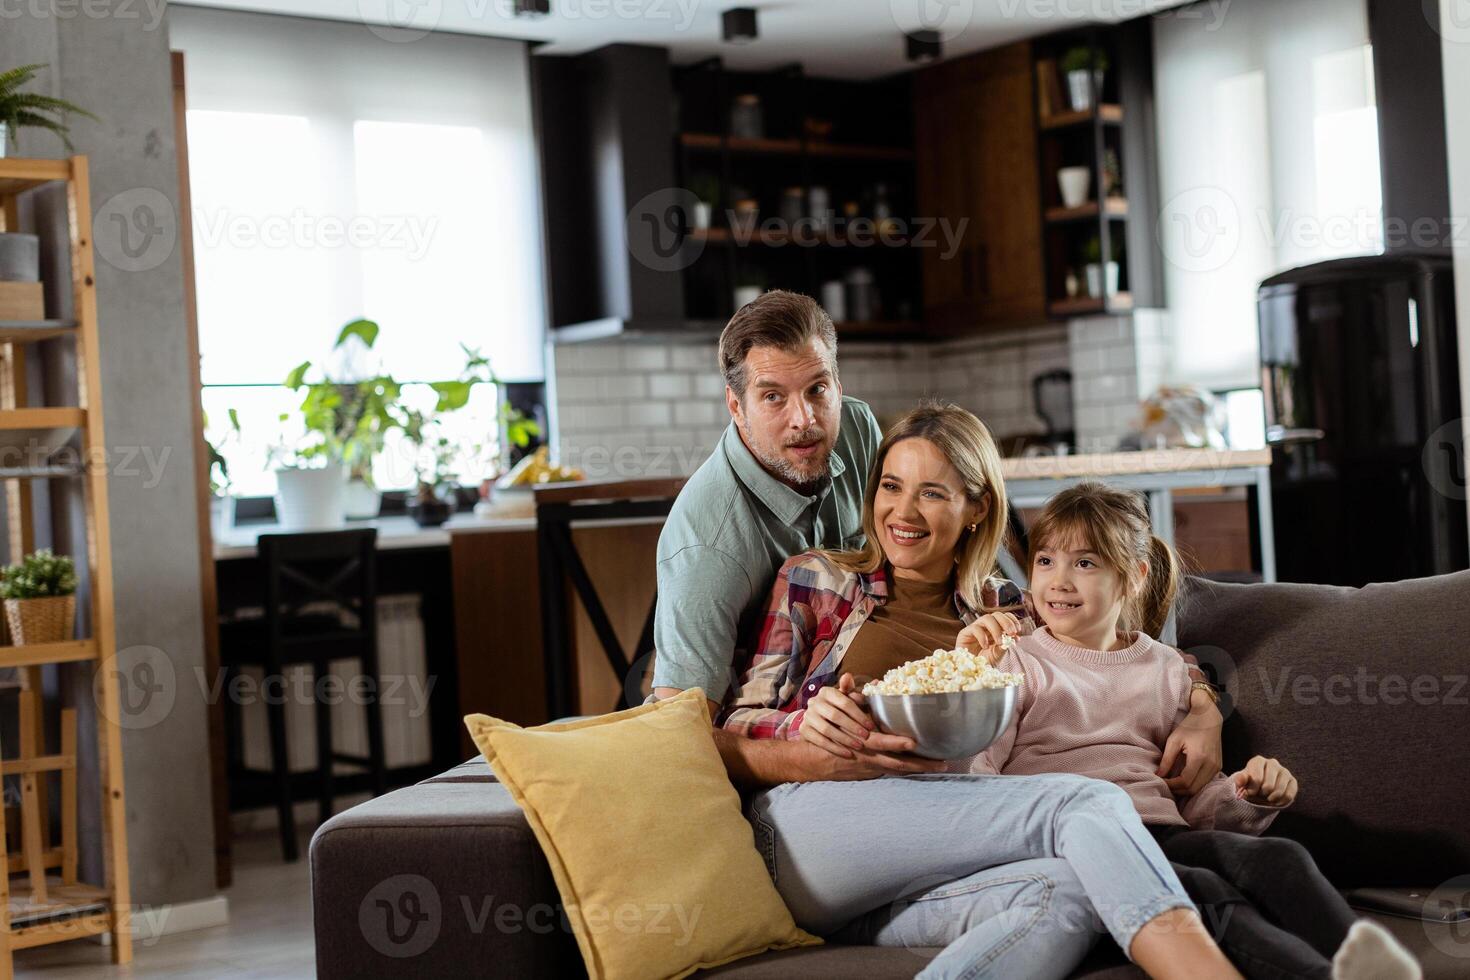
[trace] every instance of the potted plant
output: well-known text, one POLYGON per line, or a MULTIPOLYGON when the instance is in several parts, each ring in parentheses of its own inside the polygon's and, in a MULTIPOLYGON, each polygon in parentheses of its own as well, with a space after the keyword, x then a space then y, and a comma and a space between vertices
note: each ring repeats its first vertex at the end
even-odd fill
MULTIPOLYGON (((296 465, 278 468, 279 508, 314 524, 339 525, 345 517, 370 518, 377 516, 381 497, 372 482, 371 463, 382 449, 387 432, 400 423, 397 414, 401 387, 390 375, 379 373, 358 381, 338 380, 326 375, 321 381, 309 382, 304 379, 313 364, 308 359, 292 369, 282 384, 291 390, 305 392, 300 410, 311 443, 288 454, 296 465)), ((342 327, 332 349, 337 353, 356 340, 366 350, 371 350, 381 328, 373 320, 355 319, 342 327)))
POLYGON ((66 100, 31 92, 21 92, 20 88, 34 79, 36 72, 48 66, 44 64, 29 64, 0 72, 0 158, 6 157, 7 149, 16 141, 18 132, 23 126, 49 130, 60 138, 68 153, 74 149, 69 139, 69 127, 65 120, 68 115, 79 115, 96 120, 96 116, 66 100))
POLYGON ((440 421, 434 414, 410 410, 405 413, 404 435, 416 451, 415 467, 416 487, 408 505, 409 514, 420 527, 432 527, 444 524, 455 510, 455 483, 451 470, 455 449, 439 429, 440 421))
POLYGON ((1087 295, 1093 298, 1100 298, 1117 294, 1119 279, 1119 263, 1113 259, 1106 263, 1102 263, 1101 244, 1099 236, 1092 236, 1084 246, 1083 253, 1085 279, 1087 295))
POLYGON ((0 595, 4 600, 6 622, 15 645, 62 642, 73 638, 75 626, 75 594, 78 582, 71 557, 54 555, 50 549, 41 549, 26 556, 20 564, 6 566, 0 574, 0 595))
MULTIPOLYGON (((205 440, 205 447, 208 454, 209 480, 211 499, 211 530, 216 539, 235 525, 234 499, 231 494, 232 480, 229 474, 228 463, 221 450, 225 442, 232 438, 239 439, 240 425, 237 409, 231 408, 227 410, 230 427, 217 444, 205 440)), ((204 429, 208 428, 208 415, 203 418, 204 429)))
POLYGON ((719 199, 719 179, 711 173, 697 173, 690 179, 690 190, 697 200, 691 216, 692 226, 694 230, 705 230, 710 229, 713 210, 719 199))
POLYGON ((1080 45, 1067 50, 1060 60, 1060 67, 1066 78, 1070 104, 1074 111, 1088 111, 1092 108, 1094 90, 1100 97, 1109 63, 1106 51, 1085 45, 1080 45))

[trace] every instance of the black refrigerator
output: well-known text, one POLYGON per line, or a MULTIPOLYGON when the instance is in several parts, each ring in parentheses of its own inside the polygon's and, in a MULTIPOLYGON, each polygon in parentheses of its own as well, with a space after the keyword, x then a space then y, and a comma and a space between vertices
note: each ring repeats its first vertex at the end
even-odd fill
POLYGON ((1258 292, 1260 355, 1268 440, 1273 450, 1272 493, 1279 580, 1358 585, 1444 573, 1467 568, 1466 480, 1461 421, 1452 264, 1447 253, 1398 254, 1331 260, 1287 271, 1263 281, 1258 292))

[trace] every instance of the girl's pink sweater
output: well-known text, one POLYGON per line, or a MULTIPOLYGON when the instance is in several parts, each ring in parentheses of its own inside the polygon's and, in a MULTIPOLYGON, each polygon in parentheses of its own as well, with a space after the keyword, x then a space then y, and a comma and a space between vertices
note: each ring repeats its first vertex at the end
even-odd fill
POLYGON ((1221 772, 1196 795, 1178 802, 1157 772, 1168 736, 1188 713, 1191 682, 1185 663, 1175 650, 1140 632, 1126 649, 1111 651, 1090 650, 1062 643, 1045 627, 1021 638, 996 666, 1025 676, 1008 729, 984 753, 950 763, 950 771, 1014 775, 1070 773, 1106 780, 1127 791, 1144 822, 1261 834, 1280 809, 1236 799, 1234 783, 1221 772))

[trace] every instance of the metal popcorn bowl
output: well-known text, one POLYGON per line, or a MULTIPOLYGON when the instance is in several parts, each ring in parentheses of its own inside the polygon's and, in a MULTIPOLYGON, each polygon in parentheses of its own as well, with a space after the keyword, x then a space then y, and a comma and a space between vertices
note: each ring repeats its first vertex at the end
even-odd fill
POLYGON ((1019 685, 949 693, 912 695, 869 695, 866 700, 881 731, 912 738, 916 744, 915 753, 931 759, 950 760, 969 757, 988 747, 1004 732, 1012 716, 1019 685))

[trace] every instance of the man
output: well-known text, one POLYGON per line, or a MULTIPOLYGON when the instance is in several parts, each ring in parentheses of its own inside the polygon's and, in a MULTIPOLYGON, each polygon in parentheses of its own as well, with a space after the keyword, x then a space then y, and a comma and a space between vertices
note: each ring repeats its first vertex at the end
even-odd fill
MULTIPOLYGON (((778 570, 788 557, 815 548, 846 549, 862 544, 861 514, 866 482, 882 434, 867 404, 843 395, 838 374, 835 330, 827 314, 808 296, 774 290, 741 308, 722 331, 718 353, 732 422, 712 454, 683 487, 661 534, 658 546, 654 694, 659 699, 696 686, 708 695, 712 717, 728 694, 744 658, 736 652, 741 639, 756 635, 778 570)), ((716 728, 714 737, 733 781, 751 786, 797 781, 873 778, 887 773, 942 772, 943 764, 913 755, 911 739, 875 732, 852 760, 842 759, 806 742, 747 739, 716 728)), ((1202 693, 1196 710, 1171 738, 1165 762, 1171 765, 1182 751, 1188 761, 1175 790, 1190 793, 1220 769, 1219 713, 1202 693)))

